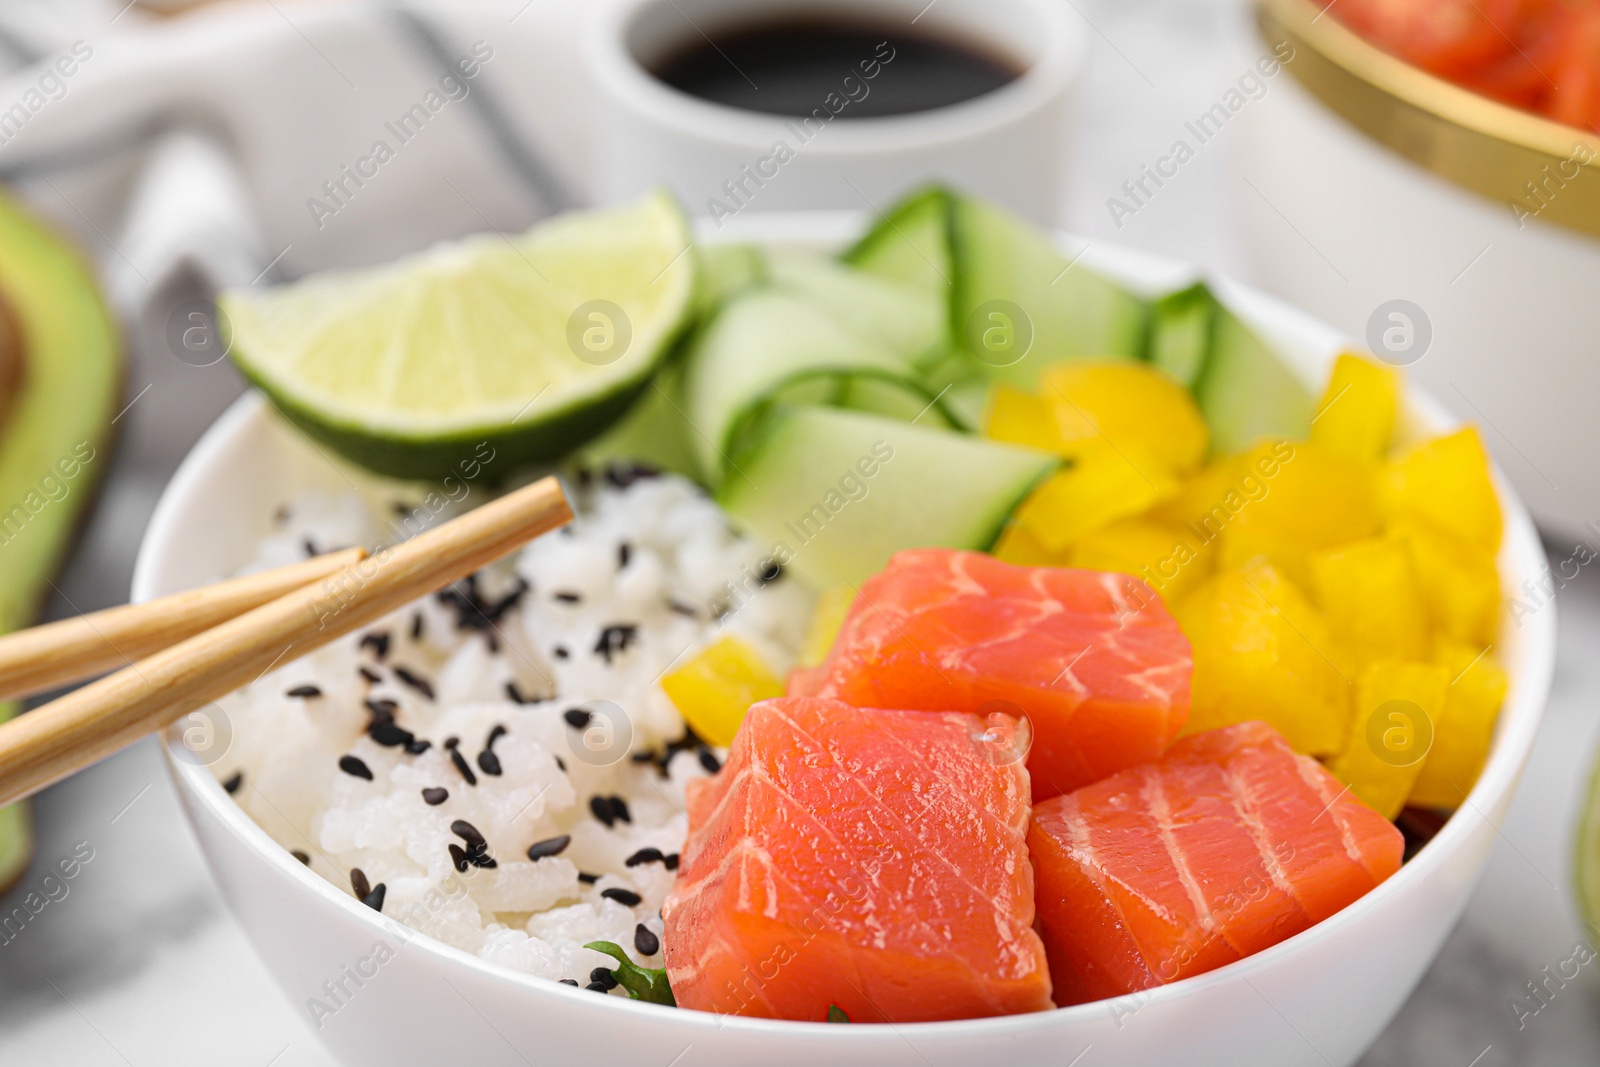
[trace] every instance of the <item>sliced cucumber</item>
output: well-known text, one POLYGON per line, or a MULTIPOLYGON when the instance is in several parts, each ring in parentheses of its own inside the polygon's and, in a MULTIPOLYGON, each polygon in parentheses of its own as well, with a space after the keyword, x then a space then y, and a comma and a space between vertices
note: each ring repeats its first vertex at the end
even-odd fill
POLYGON ((1026 386, 1033 384, 1041 370, 1057 361, 1080 358, 1138 359, 1144 350, 1149 308, 1144 300, 1079 263, 1064 258, 1044 233, 997 207, 964 197, 953 202, 951 218, 955 273, 952 295, 952 329, 989 375, 1026 386))
POLYGON ((1189 288, 1160 297, 1152 306, 1150 331, 1149 358, 1152 363, 1180 383, 1192 389, 1202 376, 1212 345, 1214 328, 1220 305, 1205 283, 1197 283, 1189 288))
POLYGON ((801 295, 829 313, 850 331, 889 350, 903 353, 912 365, 923 366, 937 359, 948 345, 948 311, 943 291, 856 269, 827 258, 796 253, 778 253, 767 257, 768 274, 774 286, 801 295))
POLYGON ((727 301, 738 294, 767 283, 766 258, 757 246, 745 244, 718 245, 696 246, 695 252, 698 261, 694 305, 697 317, 706 318, 713 314, 727 301))
POLYGON ((888 381, 899 380, 917 397, 922 394, 908 356, 860 337, 812 301, 790 292, 762 288, 732 299, 704 329, 686 353, 685 412, 695 432, 695 446, 705 480, 714 486, 720 482, 738 430, 747 425, 751 414, 787 387, 805 387, 809 392, 789 399, 825 404, 838 402, 831 384, 839 378, 868 372, 888 381))
POLYGON ((867 414, 828 408, 784 406, 770 411, 733 461, 737 467, 723 484, 718 498, 735 518, 777 549, 775 556, 802 579, 819 588, 861 581, 882 568, 894 552, 922 545, 987 550, 1016 506, 1038 482, 1058 466, 1058 457, 981 438, 867 414))
POLYGON ((624 417, 578 453, 579 462, 590 467, 601 467, 610 462, 627 461, 642 463, 696 480, 701 477, 694 433, 684 412, 681 363, 673 362, 663 368, 624 417))
POLYGON ((1210 430, 1213 452, 1224 453, 1240 450, 1265 437, 1303 440, 1309 436, 1314 401, 1311 393, 1269 346, 1225 307, 1220 307, 1215 319, 1211 353, 1193 390, 1210 430))
POLYGON ((942 293, 950 284, 954 271, 950 239, 950 216, 954 196, 943 187, 933 186, 913 192, 891 209, 853 246, 840 257, 858 269, 942 293))

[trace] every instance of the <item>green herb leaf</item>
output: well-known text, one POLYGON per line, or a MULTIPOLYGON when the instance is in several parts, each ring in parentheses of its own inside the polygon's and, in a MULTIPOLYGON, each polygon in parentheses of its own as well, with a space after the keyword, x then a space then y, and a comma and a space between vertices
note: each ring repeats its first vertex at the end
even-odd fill
POLYGON ((643 968, 634 963, 622 948, 614 943, 606 941, 588 942, 584 947, 609 955, 619 961, 619 966, 612 969, 612 974, 633 999, 676 1007, 675 999, 669 985, 665 969, 643 968))
POLYGON ((846 1012, 836 1005, 830 1005, 827 1012, 827 1017, 826 1021, 829 1023, 842 1023, 846 1024, 851 1023, 851 1020, 846 1012))

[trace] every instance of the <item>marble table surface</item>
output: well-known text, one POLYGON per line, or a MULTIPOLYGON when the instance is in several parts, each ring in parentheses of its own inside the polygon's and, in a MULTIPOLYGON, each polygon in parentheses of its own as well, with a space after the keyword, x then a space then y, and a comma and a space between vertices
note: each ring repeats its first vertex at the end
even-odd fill
MULTIPOLYGON (((302 1011, 275 989, 215 889, 182 817, 154 744, 145 742, 42 794, 35 802, 39 840, 36 864, 0 909, 7 910, 61 858, 93 849, 68 890, 0 951, 0 1063, 178 1067, 220 1063, 245 1067, 325 1067, 335 1062, 316 1042, 302 1011)), ((1368 1067, 1496 1067, 1507 1064, 1593 1064, 1600 1061, 1600 968, 1588 967, 1537 1015, 1519 1020, 1516 1008, 1527 982, 1588 938, 1572 902, 1570 851, 1577 805, 1600 732, 1600 579, 1586 573, 1558 595, 1561 637, 1555 682, 1544 727, 1485 874, 1461 922, 1425 979, 1362 1063, 1368 1067)), ((1231 224, 1233 161, 1226 147, 1195 160, 1159 199, 1118 231, 1104 204, 1196 106, 1213 99, 1253 48, 1244 10, 1229 0, 1065 0, 1085 22, 1095 46, 1083 106, 1076 119, 1079 165, 1063 203, 1071 228, 1193 260, 1215 271, 1252 278, 1231 224)), ((54 616, 115 604, 125 597, 138 538, 163 484, 193 439, 243 386, 224 363, 197 374, 159 345, 134 337, 135 378, 152 386, 125 419, 123 440, 97 511, 51 605, 54 616)))

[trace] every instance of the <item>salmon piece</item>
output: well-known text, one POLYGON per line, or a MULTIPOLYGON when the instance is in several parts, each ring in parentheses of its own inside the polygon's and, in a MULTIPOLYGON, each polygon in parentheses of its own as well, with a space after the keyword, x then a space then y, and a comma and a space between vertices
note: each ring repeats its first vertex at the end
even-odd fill
POLYGON ((1188 719, 1193 662, 1190 645, 1159 597, 1135 577, 1107 572, 1012 565, 981 553, 932 548, 903 551, 863 585, 823 666, 792 676, 789 693, 835 698, 858 706, 977 712, 1003 711, 1031 719, 1034 746, 1028 761, 1035 801, 1061 794, 1133 765, 1159 757, 1188 719))
POLYGON ((1030 811, 1028 775, 1011 731, 1015 721, 962 714, 860 709, 831 700, 785 697, 753 704, 717 777, 691 782, 686 796, 690 827, 677 882, 663 907, 666 970, 679 1006, 720 1013, 821 1022, 836 1004, 856 1023, 945 1020, 1045 1010, 1052 1006, 1044 946, 1034 930, 1033 878, 1025 844, 1030 811))
POLYGON ((1350 793, 1314 759, 1295 754, 1283 737, 1264 722, 1246 722, 1181 739, 1159 762, 1142 765, 1036 806, 1028 842, 1036 876, 1040 928, 1048 953, 1058 1006, 1122 995, 1207 971, 1262 950, 1339 911, 1398 870, 1404 849, 1400 830, 1350 793))

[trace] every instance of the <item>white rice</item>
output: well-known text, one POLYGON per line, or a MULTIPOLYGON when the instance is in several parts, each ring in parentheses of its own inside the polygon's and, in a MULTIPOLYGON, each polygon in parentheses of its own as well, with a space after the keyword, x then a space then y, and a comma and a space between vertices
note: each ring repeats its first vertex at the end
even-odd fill
MULTIPOLYGON (((219 702, 234 730, 231 749, 211 767, 223 783, 241 774, 234 799, 284 847, 309 858, 310 868, 349 892, 352 868, 385 889, 381 912, 425 934, 518 971, 587 985, 592 970, 615 962, 581 945, 592 940, 615 941, 645 966, 661 966, 661 956, 636 949, 637 926, 661 936, 660 906, 675 877, 666 861, 626 862, 646 847, 674 857, 685 841, 684 786, 715 762, 694 748, 674 752, 665 768, 633 759, 684 738, 684 721, 657 683, 662 675, 726 632, 750 641, 779 675, 791 666, 809 615, 810 595, 792 579, 761 582, 765 552, 732 530, 725 515, 692 482, 665 476, 595 482, 577 495, 578 520, 477 577, 480 600, 491 604, 526 581, 529 591, 489 627, 463 628, 459 609, 432 596, 269 675, 219 702), (432 745, 419 755, 379 744, 366 734, 373 717, 366 701, 394 701, 395 724, 432 745), (495 865, 458 871, 449 846, 469 847, 450 825, 463 819, 482 834, 495 865), (563 714, 592 700, 617 707, 610 739, 600 717, 578 730, 563 714), (592 797, 623 798, 631 818, 608 827, 591 810, 592 797), (496 725, 507 730, 492 746, 503 774, 485 774, 477 759, 496 725), (563 835, 572 839, 560 854, 529 862, 529 845, 563 835), (444 746, 451 736, 477 779, 470 786, 444 746), (400 665, 432 686, 433 700, 395 676, 400 665), (339 769, 342 756, 355 756, 372 772, 370 781, 339 769), (606 889, 630 890, 641 898, 636 906, 602 896, 606 889), (449 791, 445 802, 430 806, 421 793, 438 787, 449 791), (609 657, 598 649, 608 626, 637 627, 611 633, 609 657), (388 636, 387 655, 379 651, 363 634, 388 636), (290 697, 288 690, 315 685, 321 696, 290 697), (533 703, 519 704, 509 696, 508 684, 533 703)), ((287 502, 276 533, 262 542, 252 569, 281 565, 317 549, 395 539, 395 505, 352 495, 310 495, 287 502)))

